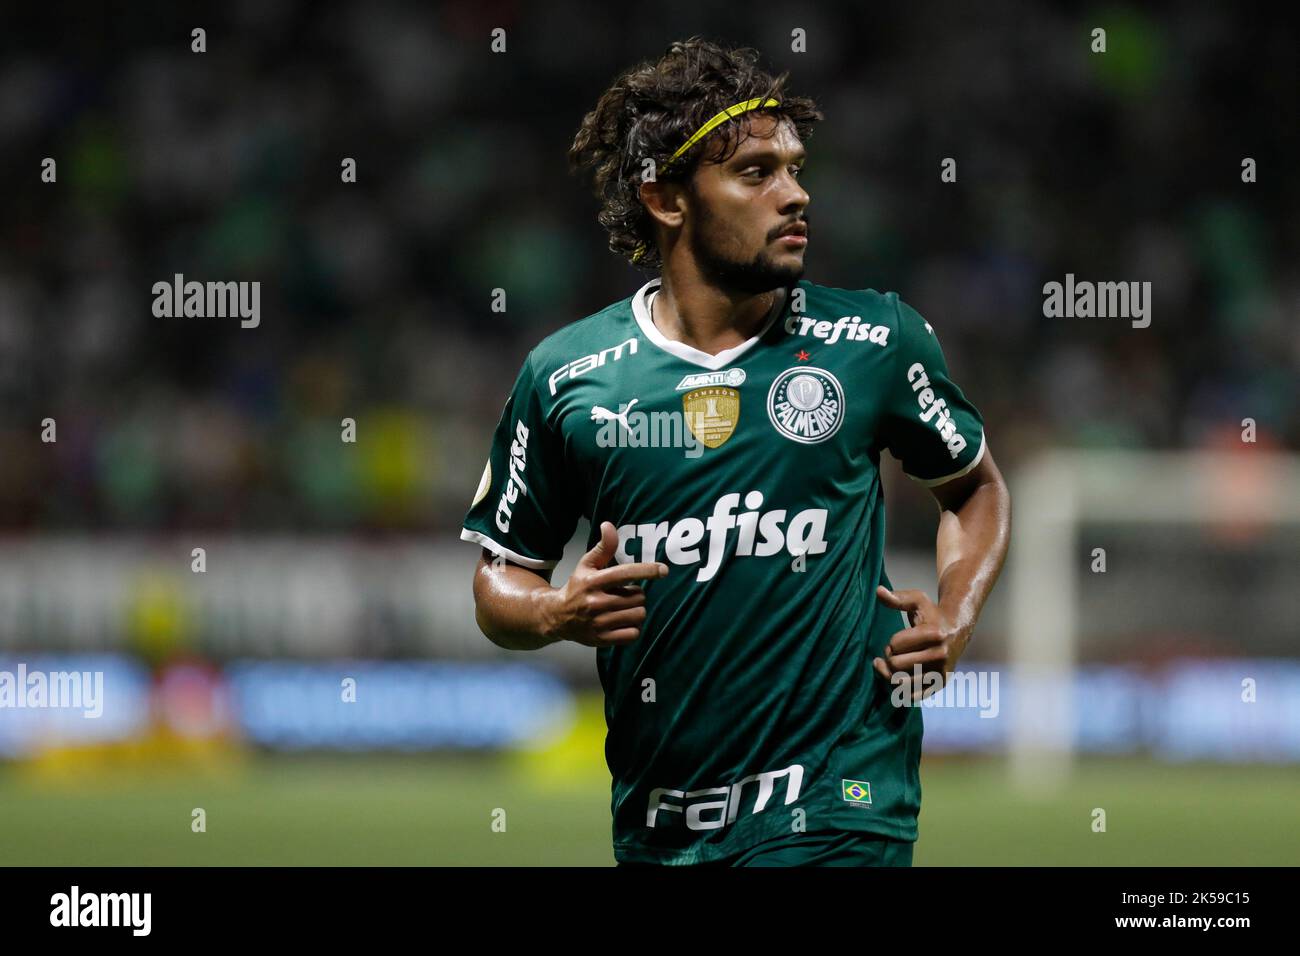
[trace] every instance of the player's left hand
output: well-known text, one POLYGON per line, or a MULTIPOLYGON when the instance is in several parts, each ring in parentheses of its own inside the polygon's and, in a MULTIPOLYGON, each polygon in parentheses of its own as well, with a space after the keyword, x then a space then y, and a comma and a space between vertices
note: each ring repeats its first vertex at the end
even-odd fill
POLYGON ((877 673, 895 685, 905 685, 912 701, 917 701, 941 689, 970 640, 970 630, 960 626, 922 591, 913 589, 893 591, 880 584, 876 592, 879 600, 888 607, 904 612, 911 626, 892 635, 884 658, 875 658, 872 662, 877 673), (918 686, 913 686, 916 665, 921 667, 921 679, 918 686), (940 675, 937 679, 926 676, 932 673, 940 675))

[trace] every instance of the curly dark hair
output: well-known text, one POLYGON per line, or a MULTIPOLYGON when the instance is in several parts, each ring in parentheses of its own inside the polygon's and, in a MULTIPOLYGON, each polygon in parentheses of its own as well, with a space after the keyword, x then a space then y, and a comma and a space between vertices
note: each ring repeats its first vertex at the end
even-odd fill
MULTIPOLYGON (((618 77, 583 120, 568 154, 572 171, 592 174, 592 191, 602 204, 597 220, 609 233, 609 249, 645 270, 658 270, 662 265, 650 218, 638 196, 644 159, 654 159, 657 180, 688 182, 708 150, 704 147, 720 134, 730 137, 735 123, 725 122, 669 167, 664 166, 676 150, 711 117, 731 106, 757 97, 777 99, 779 106, 764 108, 761 112, 789 120, 803 142, 811 136, 814 124, 824 118, 812 99, 784 93, 788 72, 775 77, 758 67, 759 51, 745 47, 727 47, 698 36, 672 43, 659 61, 643 61, 618 77)), ((712 162, 723 162, 733 154, 745 137, 741 135, 728 142, 712 162)))

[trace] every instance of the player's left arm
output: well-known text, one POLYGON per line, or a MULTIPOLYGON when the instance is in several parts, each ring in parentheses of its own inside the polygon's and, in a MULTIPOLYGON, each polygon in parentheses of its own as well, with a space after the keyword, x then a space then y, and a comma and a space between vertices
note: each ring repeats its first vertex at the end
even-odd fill
MULTIPOLYGON (((875 658, 874 667, 884 678, 910 684, 915 666, 920 664, 922 673, 942 673, 944 683, 968 645, 985 602, 1000 573, 1008 549, 1011 523, 1010 494, 988 448, 974 468, 965 474, 930 489, 941 511, 935 549, 938 580, 938 604, 922 590, 891 591, 882 585, 876 590, 881 603, 907 614, 910 626, 892 636, 884 658, 875 658)), ((923 679, 922 687, 909 689, 913 699, 919 699, 925 690, 937 690, 939 686, 923 679)))
POLYGON ((941 510, 936 543, 938 603, 920 590, 893 591, 878 586, 877 595, 882 604, 905 613, 908 626, 892 636, 883 658, 874 659, 875 670, 884 678, 911 684, 915 666, 920 666, 921 687, 908 687, 914 700, 943 686, 972 637, 979 614, 1000 573, 1009 544, 1011 507, 1009 492, 987 444, 980 412, 952 379, 934 328, 909 306, 895 299, 898 325, 893 347, 893 364, 883 380, 885 405, 881 428, 886 445, 902 463, 904 472, 931 490, 941 510))

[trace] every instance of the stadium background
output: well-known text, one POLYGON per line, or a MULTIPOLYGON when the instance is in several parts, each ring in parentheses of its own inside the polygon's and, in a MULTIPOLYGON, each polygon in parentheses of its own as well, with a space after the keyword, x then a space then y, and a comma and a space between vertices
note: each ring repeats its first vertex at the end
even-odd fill
MULTIPOLYGON (((103 670, 108 704, 99 721, 56 711, 0 710, 0 861, 7 863, 592 863, 613 862, 593 653, 573 646, 527 655, 499 652, 475 631, 468 588, 476 550, 455 540, 507 390, 527 349, 546 333, 632 293, 644 278, 607 252, 592 200, 565 170, 565 151, 582 116, 617 71, 694 32, 755 45, 828 115, 809 144, 810 280, 829 285, 897 290, 936 326, 957 379, 980 407, 1014 498, 1020 471, 1054 449, 1220 450, 1247 457, 1300 448, 1296 32, 1293 24, 1213 5, 777 5, 654 4, 654 16, 575 3, 329 4, 242 2, 201 14, 141 5, 89 9, 55 3, 5 13, 0 53, 0 669, 103 670), (261 326, 243 330, 236 319, 154 319, 151 286, 180 272, 188 279, 261 281, 261 326), (1153 321, 1043 318, 1041 286, 1065 276, 1153 283, 1153 321), (939 162, 958 159, 959 183, 941 183, 939 162), (207 53, 189 52, 193 27, 207 29, 207 53), (356 158, 357 183, 339 182, 342 158, 356 158), (1108 52, 1089 52, 1095 26, 1107 28, 1108 52), (790 53, 791 29, 806 30, 808 53, 790 53), (357 420, 357 443, 340 442, 342 418, 357 420), (1258 161, 1258 183, 1241 182, 1244 156, 1258 161), (45 156, 57 158, 57 183, 39 180, 45 156), (193 547, 207 550, 207 572, 191 573, 193 547), (191 811, 207 811, 207 833, 191 833, 191 811), (1241 442, 1242 418, 1257 421, 1257 442, 1241 442), (507 289, 507 312, 490 311, 494 288, 507 289), (489 51, 495 27, 506 30, 507 52, 489 51), (343 678, 356 680, 356 703, 340 700, 343 678), (57 442, 40 440, 44 418, 57 422, 57 442)), ((928 711, 918 864, 1295 864, 1300 807, 1299 538, 1293 526, 1247 523, 1092 526, 1078 555, 1080 713, 1069 779, 1035 793, 1008 772, 1006 720, 928 711), (1261 698, 1243 720, 1239 675, 1257 676, 1261 698), (1107 574, 1089 574, 1091 547, 1107 547, 1107 574), (1090 830, 1095 807, 1107 809, 1107 833, 1090 830)), ((933 588, 934 505, 891 464, 886 476, 891 574, 899 585, 933 588)), ((1006 576, 962 665, 999 671, 1009 663, 1006 576)))

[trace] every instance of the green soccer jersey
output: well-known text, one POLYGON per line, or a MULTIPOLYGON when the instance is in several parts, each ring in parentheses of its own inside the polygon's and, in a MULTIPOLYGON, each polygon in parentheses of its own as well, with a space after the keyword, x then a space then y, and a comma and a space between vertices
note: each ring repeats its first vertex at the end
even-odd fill
POLYGON ((804 281, 781 291, 759 334, 715 356, 665 338, 650 318, 660 279, 651 280, 633 296, 560 330, 529 353, 508 400, 462 537, 534 570, 554 567, 581 516, 592 522, 591 548, 604 520, 618 527, 617 562, 664 561, 671 573, 646 584, 647 616, 638 640, 595 652, 607 719, 606 758, 611 772, 614 849, 617 860, 685 864, 723 859, 794 832, 868 831, 908 841, 917 839, 921 709, 892 705, 889 684, 873 672, 872 661, 907 622, 878 602, 875 586, 889 583, 884 566, 885 509, 879 472, 880 454, 889 449, 912 478, 932 486, 969 472, 985 453, 981 416, 951 380, 933 328, 894 294, 823 287, 804 281))

